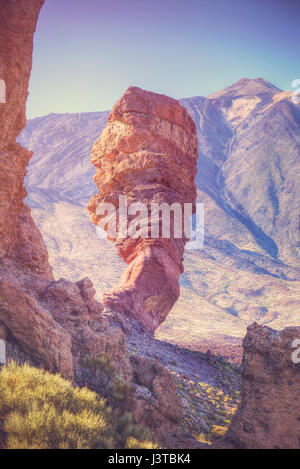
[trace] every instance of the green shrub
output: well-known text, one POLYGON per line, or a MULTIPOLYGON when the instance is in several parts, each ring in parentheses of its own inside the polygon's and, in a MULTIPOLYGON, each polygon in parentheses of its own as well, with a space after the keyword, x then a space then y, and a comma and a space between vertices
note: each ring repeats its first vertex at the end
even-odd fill
POLYGON ((93 371, 100 370, 107 374, 107 375, 111 375, 115 374, 115 366, 112 357, 105 353, 103 353, 95 357, 88 355, 83 358, 81 362, 83 366, 93 371))
POLYGON ((129 409, 132 403, 132 390, 130 384, 124 381, 119 377, 115 377, 111 384, 109 388, 109 401, 113 406, 117 406, 121 407, 125 409, 129 409))
MULTIPOLYGON (((133 440, 135 445, 143 445, 145 444, 144 448, 148 448, 149 443, 153 444, 153 448, 158 446, 153 443, 153 436, 151 432, 147 429, 134 424, 133 422, 132 413, 127 412, 118 417, 117 426, 118 435, 119 434, 123 440, 121 442, 123 447, 129 448, 128 444, 133 444, 133 440)), ((136 448, 140 448, 143 446, 136 446, 136 448)))
POLYGON ((123 421, 118 412, 107 405, 106 400, 86 388, 75 388, 67 381, 60 376, 32 367, 27 364, 20 366, 15 363, 11 362, 0 370, 0 427, 4 432, 6 448, 50 448, 118 448, 133 444, 131 438, 136 439, 138 447, 149 448, 149 435, 147 431, 132 424, 132 417, 124 417, 123 421))
POLYGON ((85 356, 81 361, 81 365, 93 373, 98 372, 98 383, 97 389, 108 401, 111 406, 119 408, 119 410, 128 410, 131 408, 133 391, 130 385, 119 376, 117 374, 113 359, 107 353, 103 353, 97 356, 85 356))

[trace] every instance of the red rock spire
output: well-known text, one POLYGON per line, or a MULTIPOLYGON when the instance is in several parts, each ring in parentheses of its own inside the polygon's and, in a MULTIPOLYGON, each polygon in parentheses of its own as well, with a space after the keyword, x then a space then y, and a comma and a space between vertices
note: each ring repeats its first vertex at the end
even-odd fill
MULTIPOLYGON (((119 212, 119 195, 126 195, 128 204, 143 202, 149 210, 152 203, 178 203, 182 207, 184 203, 194 204, 196 197, 196 188, 194 182, 198 152, 196 128, 193 120, 179 102, 166 96, 146 91, 136 87, 130 87, 115 105, 109 117, 108 122, 99 139, 95 142, 92 152, 92 161, 96 168, 95 181, 100 192, 90 200, 89 207, 93 221, 96 225, 100 218, 96 211, 101 202, 111 202, 119 212)), ((160 237, 156 239, 148 237, 114 239, 117 252, 129 266, 121 277, 118 287, 103 297, 103 302, 108 308, 120 311, 137 319, 144 327, 153 332, 165 319, 179 296, 179 277, 183 270, 182 264, 185 238, 175 238, 172 228, 170 239, 160 237)), ((151 221, 146 217, 142 222, 149 226, 151 221)))

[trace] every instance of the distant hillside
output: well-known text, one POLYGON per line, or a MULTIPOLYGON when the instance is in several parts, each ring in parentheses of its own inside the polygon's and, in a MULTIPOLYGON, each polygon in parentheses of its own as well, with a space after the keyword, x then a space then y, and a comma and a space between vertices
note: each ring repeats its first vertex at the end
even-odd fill
POLYGON ((35 193, 40 194, 48 200, 65 200, 75 204, 85 204, 94 192, 95 186, 93 181, 94 169, 90 161, 90 153, 93 142, 98 138, 99 134, 105 126, 109 112, 73 114, 52 114, 28 121, 26 127, 20 135, 19 140, 24 146, 33 150, 34 154, 31 160, 26 183, 29 195, 35 193))
MULTIPOLYGON (((228 88, 207 97, 195 97, 180 100, 197 123, 199 142, 199 154, 197 180, 198 200, 205 203, 205 244, 203 250, 187 252, 185 256, 185 271, 181 279, 181 296, 166 321, 158 330, 157 337, 199 348, 224 344, 230 347, 240 341, 248 324, 255 321, 277 328, 300 324, 300 269, 299 216, 300 189, 297 183, 300 178, 300 107, 294 104, 289 93, 281 91, 263 79, 242 79, 228 88)), ((111 243, 98 239, 85 207, 88 200, 96 191, 93 179, 94 169, 90 162, 90 149, 106 123, 108 112, 76 114, 53 114, 29 121, 18 141, 34 152, 28 170, 27 182, 28 198, 34 217, 45 239, 56 277, 64 276, 74 281, 86 275, 92 279, 99 296, 117 282, 124 264, 117 256, 111 243)))

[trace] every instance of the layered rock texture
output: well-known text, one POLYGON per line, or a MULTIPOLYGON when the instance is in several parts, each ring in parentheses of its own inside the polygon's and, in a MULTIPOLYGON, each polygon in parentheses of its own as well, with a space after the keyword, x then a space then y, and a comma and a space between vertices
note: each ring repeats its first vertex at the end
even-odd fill
POLYGON ((144 326, 152 332, 163 322, 179 296, 179 277, 183 270, 183 252, 186 239, 184 233, 178 238, 175 233, 174 218, 171 218, 170 238, 164 237, 161 227, 166 220, 161 210, 155 214, 151 210, 151 204, 166 204, 169 208, 176 202, 183 218, 184 203, 190 203, 192 213, 196 196, 195 176, 198 148, 195 124, 185 109, 174 99, 134 87, 130 87, 115 105, 108 119, 108 123, 92 150, 92 161, 96 168, 95 180, 100 192, 90 200, 89 207, 93 221, 96 225, 101 218, 96 212, 100 203, 111 202, 117 210, 117 216, 121 212, 119 200, 119 196, 126 196, 129 208, 128 227, 128 234, 120 234, 121 229, 118 224, 115 242, 118 254, 129 266, 122 276, 118 287, 103 297, 104 304, 110 308, 117 310, 137 319, 144 326), (130 233, 130 224, 137 213, 139 217, 139 228, 145 227, 147 231, 134 237, 136 230, 130 233), (151 226, 155 219, 160 230, 157 237, 152 237, 151 226), (137 207, 137 212, 129 213, 135 203, 145 203, 146 213, 137 207))
POLYGON ((226 435, 225 446, 231 445, 235 448, 257 448, 261 449, 290 448, 300 448, 300 411, 299 400, 300 378, 300 327, 290 327, 278 332, 266 327, 260 326, 256 323, 248 327, 248 331, 243 343, 244 352, 242 382, 242 397, 240 406, 226 435))

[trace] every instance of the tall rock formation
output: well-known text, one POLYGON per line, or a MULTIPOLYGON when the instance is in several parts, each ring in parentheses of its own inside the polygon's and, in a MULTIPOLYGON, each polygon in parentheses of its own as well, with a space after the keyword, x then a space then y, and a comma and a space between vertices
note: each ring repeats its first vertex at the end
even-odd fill
MULTIPOLYGON (((182 209, 185 202, 194 205, 196 197, 196 187, 194 182, 198 152, 196 126, 186 110, 176 100, 135 87, 129 87, 123 96, 115 105, 108 119, 108 123, 92 149, 92 161, 96 168, 95 181, 99 189, 98 195, 92 197, 89 206, 93 221, 96 225, 102 217, 96 213, 100 203, 111 202, 120 214, 119 195, 126 195, 128 205, 143 202, 148 210, 148 214, 140 211, 140 225, 148 228, 149 232, 138 237, 120 236, 120 230, 118 225, 115 245, 118 253, 129 266, 121 277, 118 287, 103 297, 104 304, 137 319, 146 329, 153 331, 164 321, 179 296, 178 278, 183 271, 182 265, 185 237, 174 237, 174 226, 171 226, 170 238, 163 238, 161 231, 158 238, 151 238, 150 221, 151 203, 166 203, 170 206, 174 203, 179 203, 182 209)), ((162 211, 156 215, 160 227, 162 222, 162 211)))

